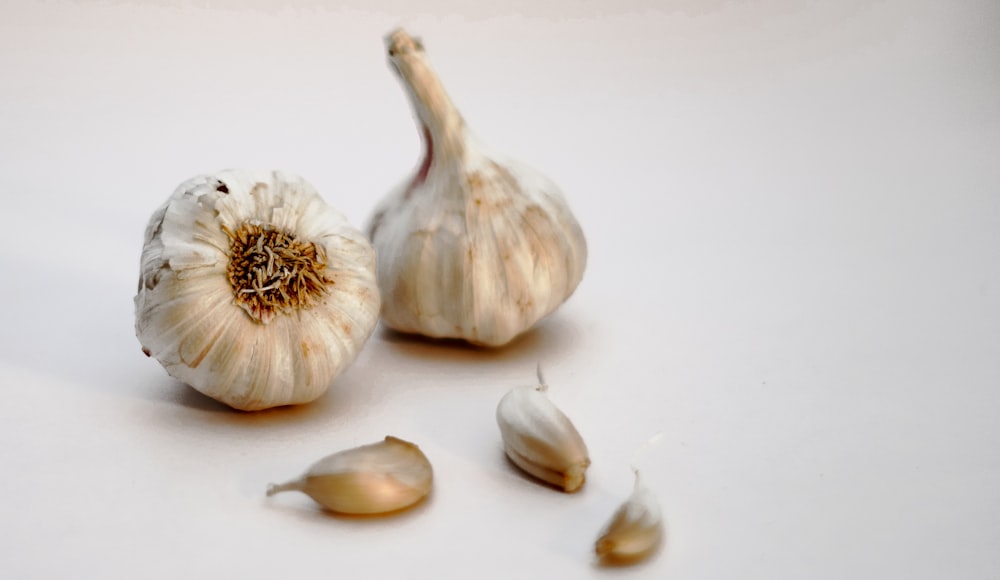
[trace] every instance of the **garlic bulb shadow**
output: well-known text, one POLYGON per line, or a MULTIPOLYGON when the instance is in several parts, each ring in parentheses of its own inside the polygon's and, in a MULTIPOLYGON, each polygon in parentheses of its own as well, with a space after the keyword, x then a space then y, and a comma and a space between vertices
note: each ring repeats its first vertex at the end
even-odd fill
POLYGON ((157 392, 156 400, 172 403, 182 408, 205 413, 231 413, 232 409, 223 403, 196 390, 181 381, 169 377, 157 392))
POLYGON ((190 440, 192 444, 220 437, 226 439, 264 438, 272 443, 297 440, 303 431, 314 432, 344 432, 356 427, 378 407, 368 399, 373 376, 368 368, 352 368, 350 372, 339 378, 328 391, 308 405, 287 405, 249 412, 235 410, 200 393, 174 378, 165 376, 148 381, 133 394, 152 406, 146 420, 144 432, 154 441, 182 438, 190 440))
POLYGON ((462 339, 452 338, 433 338, 422 335, 401 332, 383 325, 374 336, 391 351, 393 357, 424 361, 465 362, 488 361, 524 361, 533 364, 538 360, 560 360, 585 340, 584 331, 574 320, 557 313, 518 336, 501 348, 493 348, 476 345, 462 339))
POLYGON ((151 399, 171 404, 184 412, 191 412, 193 416, 200 416, 208 420, 219 421, 229 424, 255 424, 278 423, 288 421, 301 421, 313 416, 329 415, 330 409, 336 407, 333 393, 327 392, 316 399, 309 405, 280 405, 256 411, 244 411, 235 409, 192 388, 185 383, 171 377, 166 377, 151 399))
POLYGON ((388 512, 371 514, 353 514, 336 512, 326 509, 305 496, 301 501, 278 503, 265 496, 259 500, 262 508, 279 512, 284 517, 316 524, 320 529, 329 530, 331 525, 340 525, 345 527, 336 530, 336 532, 353 531, 370 527, 375 529, 391 526, 405 525, 411 520, 419 519, 434 506, 436 493, 433 491, 412 505, 388 512))

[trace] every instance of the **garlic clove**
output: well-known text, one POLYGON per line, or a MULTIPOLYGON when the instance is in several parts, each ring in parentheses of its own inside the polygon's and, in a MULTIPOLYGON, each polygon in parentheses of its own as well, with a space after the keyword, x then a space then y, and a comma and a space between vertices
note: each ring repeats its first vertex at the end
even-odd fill
POLYGON ((424 143, 424 157, 414 174, 380 203, 369 223, 369 236, 379 256, 378 281, 384 299, 382 318, 386 325, 400 331, 438 338, 456 338, 484 346, 503 346, 559 307, 573 292, 583 277, 588 250, 582 230, 557 186, 534 169, 489 151, 474 137, 433 70, 421 43, 400 29, 386 37, 389 65, 399 76, 411 101, 424 143))
POLYGON ((660 507, 656 498, 642 480, 639 471, 635 470, 635 482, 633 492, 614 514, 601 533, 595 545, 595 551, 601 562, 608 564, 629 564, 641 561, 655 553, 662 543, 665 533, 660 507))
POLYGON ((345 514, 383 514, 398 511, 412 506, 428 495, 432 488, 433 470, 427 458, 415 444, 388 435, 383 441, 335 453, 316 462, 300 478, 281 484, 269 484, 266 496, 286 491, 302 491, 328 510, 345 514))
POLYGON ((312 401, 325 393, 336 376, 352 362, 376 326, 381 301, 375 279, 375 253, 369 242, 301 178, 287 173, 229 170, 185 181, 151 218, 145 234, 138 291, 135 298, 137 335, 144 351, 162 364, 169 374, 203 393, 237 409, 253 410, 312 401))
POLYGON ((506 454, 515 465, 536 478, 569 492, 576 492, 585 483, 585 473, 590 461, 586 446, 581 436, 567 416, 553 404, 544 392, 547 388, 539 370, 539 387, 517 387, 508 392, 501 400, 497 408, 496 415, 506 454))

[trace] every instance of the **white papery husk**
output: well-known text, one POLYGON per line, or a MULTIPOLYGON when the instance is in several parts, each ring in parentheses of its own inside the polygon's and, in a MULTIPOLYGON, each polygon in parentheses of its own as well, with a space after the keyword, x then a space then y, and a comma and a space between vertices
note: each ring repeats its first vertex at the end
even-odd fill
POLYGON ((298 176, 280 172, 229 170, 193 178, 180 185, 166 203, 153 214, 146 231, 138 293, 135 299, 137 336, 147 354, 156 358, 169 374, 209 396, 243 411, 313 401, 327 390, 337 375, 353 361, 376 325, 381 302, 375 279, 375 253, 363 234, 323 200, 310 184, 298 176), (236 303, 228 275, 230 240, 223 227, 235 232, 245 222, 272 227, 323 249, 326 257, 325 275, 333 282, 312 306, 278 313, 266 323, 254 319, 236 303))

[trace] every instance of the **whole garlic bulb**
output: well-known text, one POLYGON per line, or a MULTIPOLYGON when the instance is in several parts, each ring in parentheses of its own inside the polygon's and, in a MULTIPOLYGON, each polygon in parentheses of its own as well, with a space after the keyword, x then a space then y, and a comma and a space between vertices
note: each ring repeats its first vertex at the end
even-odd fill
POLYGON ((368 242, 302 178, 285 173, 230 170, 186 180, 152 216, 145 235, 136 303, 136 333, 145 353, 156 358, 171 375, 207 395, 240 410, 251 410, 312 401, 324 393, 338 374, 351 363, 376 326, 381 301, 375 280, 375 253, 368 242))
POLYGON ((383 298, 382 321, 396 330, 439 338, 457 338, 485 346, 502 346, 557 308, 573 293, 584 273, 587 251, 584 235, 557 186, 541 174, 517 162, 489 152, 474 138, 429 64, 421 43, 400 29, 386 37, 390 67, 397 72, 410 97, 425 145, 424 159, 414 175, 378 205, 369 225, 369 234, 379 256, 378 279, 383 298))

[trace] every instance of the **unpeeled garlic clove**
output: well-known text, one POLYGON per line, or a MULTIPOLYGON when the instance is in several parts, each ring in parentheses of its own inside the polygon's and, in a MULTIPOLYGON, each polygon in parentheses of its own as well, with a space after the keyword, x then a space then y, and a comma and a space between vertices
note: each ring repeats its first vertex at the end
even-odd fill
POLYGON ((664 527, 659 503, 649 488, 644 484, 638 470, 634 470, 636 476, 633 492, 618 509, 602 531, 595 545, 595 552, 604 564, 629 564, 638 562, 652 555, 661 545, 664 535, 664 527))
POLYGON ((581 436, 570 420, 545 394, 547 387, 539 369, 539 387, 517 387, 508 392, 501 400, 497 408, 496 415, 507 456, 521 469, 541 480, 561 488, 567 492, 575 492, 585 483, 585 473, 590 461, 586 446, 581 436))
POLYGON ((335 453, 316 462, 300 478, 281 484, 269 484, 267 491, 267 497, 285 491, 301 491, 329 510, 346 514, 380 514, 398 511, 416 504, 431 492, 433 476, 431 464, 417 445, 388 435, 383 441, 335 453))
POLYGON ((558 187, 534 169, 490 151, 474 137, 431 66, 421 42, 398 29, 386 37, 389 65, 399 76, 411 100, 424 146, 424 159, 411 176, 380 203, 369 222, 368 233, 378 255, 377 280, 383 297, 382 321, 398 331, 438 338, 455 338, 490 347, 504 345, 559 307, 574 291, 584 275, 588 248, 581 228, 558 187))

